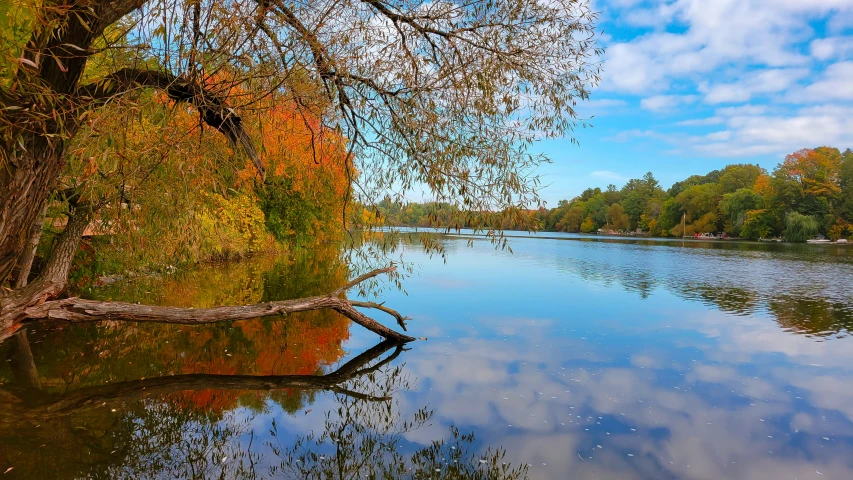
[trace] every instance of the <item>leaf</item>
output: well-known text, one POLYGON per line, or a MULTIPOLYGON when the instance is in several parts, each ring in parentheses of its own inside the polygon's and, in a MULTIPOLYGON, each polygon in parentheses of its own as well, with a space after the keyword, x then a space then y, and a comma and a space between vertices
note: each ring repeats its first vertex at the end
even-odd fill
POLYGON ((53 58, 62 72, 65 73, 69 72, 68 71, 67 67, 65 67, 59 59, 59 58, 54 56, 53 58))
POLYGON ((60 45, 70 47, 74 49, 83 52, 84 52, 88 51, 76 45, 68 43, 64 43, 60 45))
POLYGON ((34 62, 25 58, 21 57, 15 59, 20 63, 30 66, 37 69, 38 65, 34 62))

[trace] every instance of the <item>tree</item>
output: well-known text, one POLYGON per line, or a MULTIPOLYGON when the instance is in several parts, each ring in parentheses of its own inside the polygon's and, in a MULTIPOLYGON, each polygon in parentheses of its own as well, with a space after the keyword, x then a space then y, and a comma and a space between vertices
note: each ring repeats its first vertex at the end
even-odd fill
POLYGON ((801 214, 797 212, 792 212, 787 215, 786 219, 785 240, 791 242, 804 242, 818 234, 819 230, 819 222, 814 217, 801 214))
POLYGON ((840 194, 838 214, 844 218, 853 221, 853 151, 847 149, 842 155, 842 160, 840 176, 840 194))
POLYGON ((751 189, 759 176, 766 172, 757 165, 750 165, 736 164, 725 167, 722 171, 719 181, 720 189, 722 194, 732 193, 740 189, 751 189))
POLYGON ((596 230, 596 226, 591 216, 587 216, 584 220, 580 226, 580 231, 584 233, 590 233, 596 230))
POLYGON ((748 210, 745 214, 744 221, 740 233, 742 236, 752 240, 769 237, 775 229, 773 225, 773 218, 767 209, 748 210))
MULTIPOLYGON (((339 132, 347 141, 347 170, 367 204, 390 190, 425 185, 437 201, 449 201, 469 211, 518 211, 517 206, 538 202, 538 178, 528 173, 545 158, 528 152, 533 140, 562 136, 580 124, 573 108, 599 79, 593 13, 582 0, 445 3, 362 1, 318 2, 179 0, 59 0, 51 2, 22 2, 9 7, 9 28, 2 31, 0 102, 0 156, 0 281, 5 282, 27 256, 37 224, 69 163, 69 146, 87 123, 88 116, 104 106, 128 111, 152 101, 152 89, 176 104, 197 111, 199 122, 224 135, 233 149, 254 164, 256 182, 263 182, 267 172, 245 119, 272 94, 285 95, 309 117, 319 119, 313 133, 339 132), (127 32, 118 43, 102 44, 109 31, 127 32), (91 60, 107 54, 109 62, 91 60)), ((323 296, 255 306, 188 310, 58 298, 66 287, 68 272, 83 232, 101 205, 69 191, 70 218, 37 279, 0 296, 0 328, 11 333, 26 319, 52 318, 74 321, 120 320, 199 323, 330 308, 384 336, 404 340, 413 339, 386 328, 356 310, 353 306, 374 307, 404 318, 386 307, 347 300, 342 288, 323 296)), ((392 270, 384 269, 356 279, 362 281, 392 270)))
POLYGON ((581 231, 581 225, 584 219, 584 206, 582 202, 578 202, 570 207, 568 209, 559 220, 556 225, 556 228, 561 231, 572 232, 577 232, 581 231))
POLYGON ((734 192, 725 194, 720 203, 720 209, 728 218, 726 225, 726 230, 734 235, 739 235, 746 219, 747 212, 763 208, 764 202, 761 196, 750 188, 741 188, 734 192))
POLYGON ((628 230, 630 227, 630 223, 628 215, 624 213, 623 207, 619 204, 615 203, 608 208, 606 213, 607 221, 607 225, 613 229, 618 231, 623 230, 628 230))
POLYGON ((776 193, 776 203, 783 205, 786 211, 793 211, 816 218, 821 226, 825 227, 833 220, 832 211, 837 202, 840 191, 841 155, 837 148, 820 147, 815 149, 802 149, 786 156, 785 160, 776 168, 773 174, 776 193))
POLYGON ((663 192, 660 188, 659 183, 654 177, 651 172, 647 172, 641 179, 630 179, 622 189, 622 202, 625 212, 628 216, 630 221, 630 228, 635 228, 640 225, 641 218, 645 210, 647 205, 652 198, 663 196, 663 192))
MULTIPOLYGON (((686 213, 686 228, 683 234, 688 235, 699 233, 714 232, 718 230, 718 222, 717 209, 720 198, 718 185, 714 183, 707 183, 688 187, 675 197, 675 202, 681 212, 686 213)), ((672 228, 681 228, 680 224, 672 228)))
POLYGON ((593 230, 599 228, 604 225, 607 221, 606 215, 608 206, 604 197, 600 192, 584 203, 584 215, 593 222, 594 226, 593 230))
POLYGON ((606 190, 603 194, 605 198, 607 205, 609 206, 620 202, 622 198, 622 195, 615 185, 612 184, 608 185, 606 190))

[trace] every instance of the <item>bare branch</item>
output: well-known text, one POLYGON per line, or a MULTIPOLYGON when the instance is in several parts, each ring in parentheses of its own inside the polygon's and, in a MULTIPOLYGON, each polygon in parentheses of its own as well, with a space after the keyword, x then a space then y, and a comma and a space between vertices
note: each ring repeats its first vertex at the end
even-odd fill
POLYGON ((350 303, 354 306, 359 307, 376 309, 384 312, 394 317, 397 321, 397 322, 404 331, 408 331, 405 323, 406 321, 411 319, 411 317, 405 317, 397 311, 390 308, 386 307, 381 303, 358 301, 351 300, 350 303))
POLYGON ((332 294, 336 296, 371 278, 372 278, 384 273, 388 273, 392 272, 396 270, 396 266, 390 266, 383 268, 374 270, 364 274, 352 280, 345 285, 335 290, 332 294))

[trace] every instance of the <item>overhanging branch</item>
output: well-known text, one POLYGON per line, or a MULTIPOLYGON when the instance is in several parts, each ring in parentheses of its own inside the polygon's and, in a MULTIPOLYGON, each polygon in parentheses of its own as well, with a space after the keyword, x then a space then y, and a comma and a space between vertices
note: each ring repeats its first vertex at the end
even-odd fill
POLYGON ((205 123, 223 133, 234 146, 242 149, 251 160, 261 176, 265 177, 265 170, 250 137, 244 128, 241 117, 231 108, 227 106, 226 101, 202 86, 177 77, 167 72, 146 69, 124 68, 100 80, 81 87, 77 90, 77 97, 89 106, 107 103, 113 99, 141 88, 155 88, 161 90, 173 101, 190 103, 196 107, 205 123))

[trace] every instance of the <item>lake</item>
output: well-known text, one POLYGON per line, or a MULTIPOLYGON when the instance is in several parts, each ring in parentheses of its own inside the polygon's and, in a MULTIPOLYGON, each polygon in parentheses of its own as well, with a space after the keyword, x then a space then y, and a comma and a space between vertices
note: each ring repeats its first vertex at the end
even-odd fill
MULTIPOLYGON (((410 318, 409 333, 426 338, 398 348, 332 312, 314 312, 288 317, 200 327, 108 323, 95 325, 36 324, 0 345, 0 473, 2 478, 375 478, 812 479, 853 479, 853 247, 653 240, 510 232, 512 252, 497 249, 485 239, 465 235, 439 235, 446 259, 426 254, 416 240, 405 236, 392 255, 415 267, 399 289, 390 284, 377 297, 410 318)), ((333 245, 277 258, 257 258, 226 265, 205 267, 173 277, 137 279, 94 289, 88 296, 194 307, 276 300, 329 292, 353 276, 333 245)), ((373 311, 372 317, 396 328, 394 320, 373 311)))

